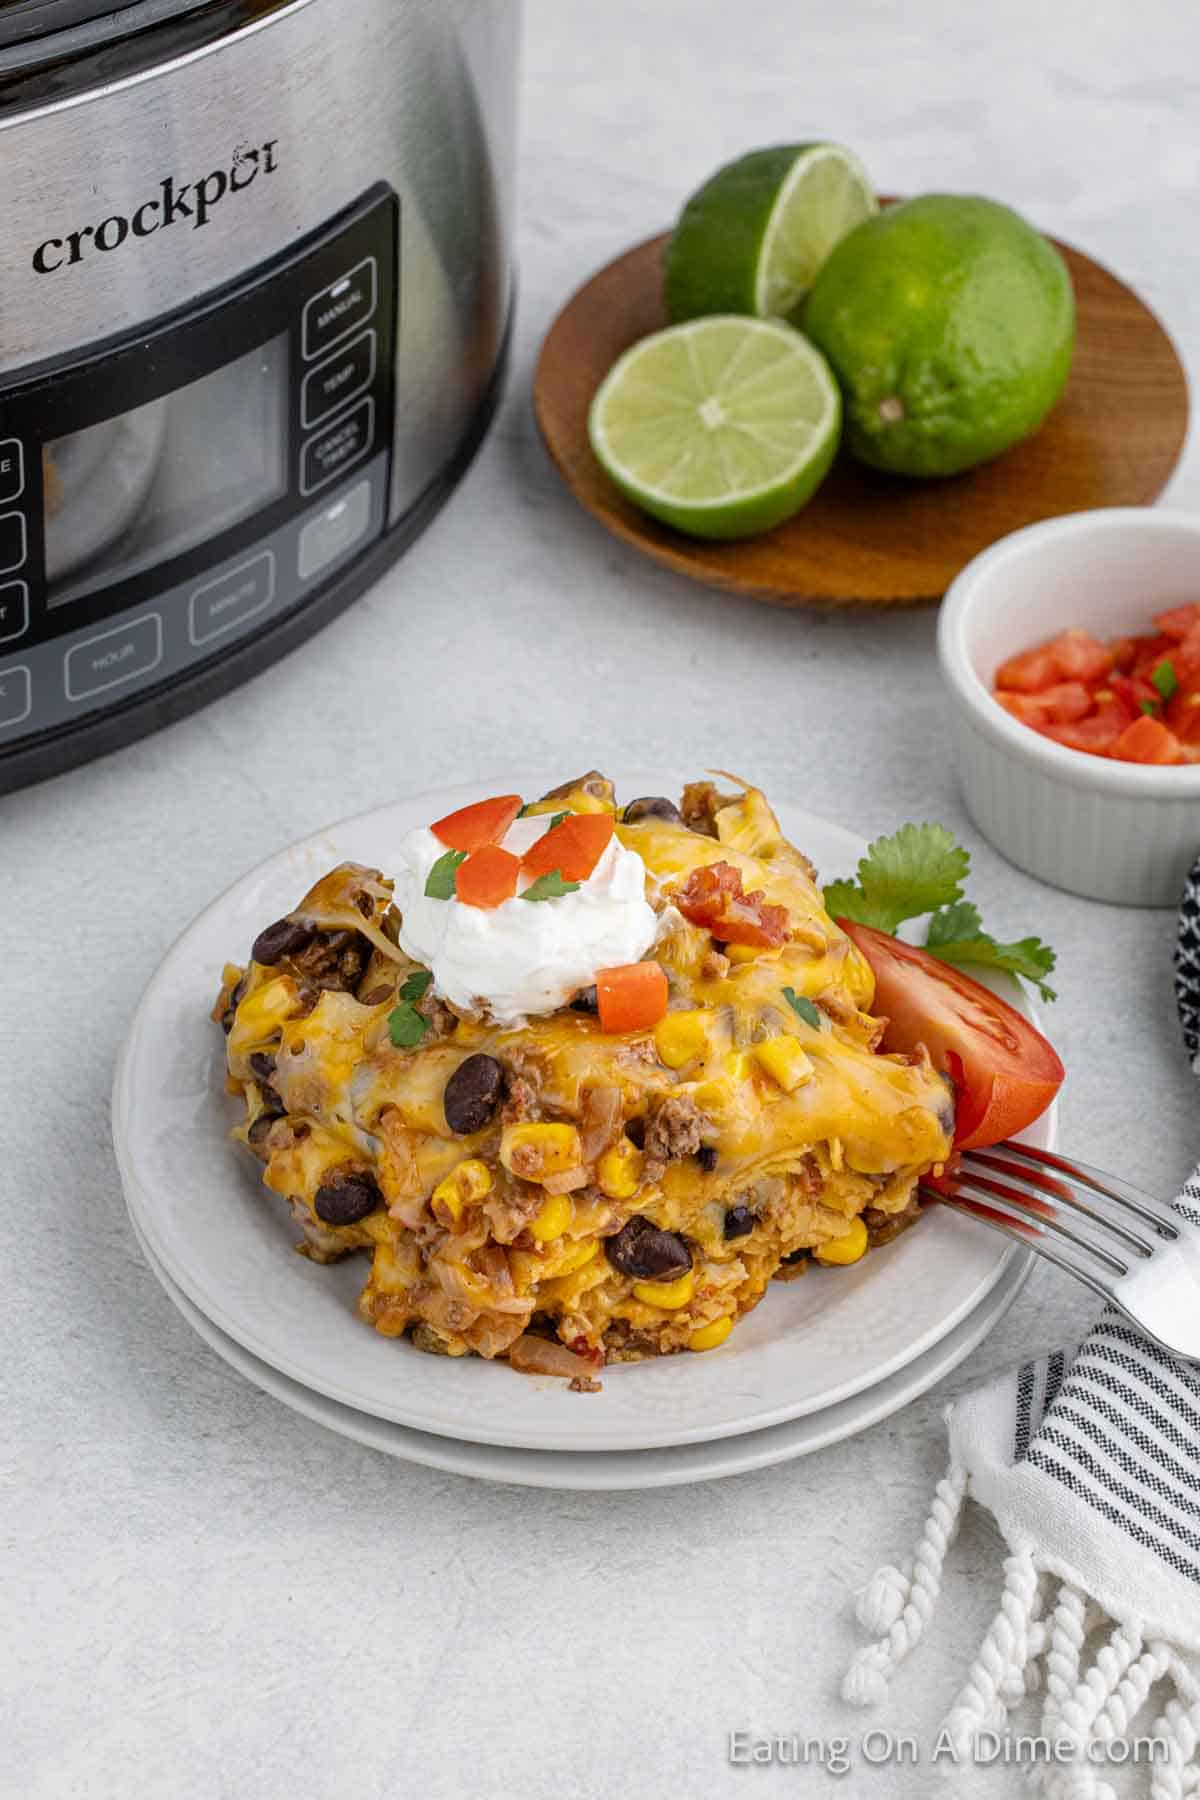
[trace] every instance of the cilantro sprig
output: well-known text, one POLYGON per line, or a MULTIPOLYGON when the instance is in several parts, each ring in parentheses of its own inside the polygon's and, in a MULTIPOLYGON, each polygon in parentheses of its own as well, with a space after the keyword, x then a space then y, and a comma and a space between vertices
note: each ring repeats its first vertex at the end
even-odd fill
POLYGON ((1056 965, 1056 953, 1036 936, 1003 944, 984 931, 979 909, 962 895, 970 867, 970 855, 943 826, 906 824, 895 834, 875 840, 858 864, 857 879, 831 882, 824 890, 825 907, 833 917, 847 919, 893 934, 903 922, 931 913, 925 947, 930 954, 950 964, 988 967, 1009 972, 1031 983, 1048 1002, 1056 997, 1047 980, 1056 965))
POLYGON ((454 895, 456 874, 459 867, 466 859, 466 852, 448 850, 434 862, 427 877, 424 890, 425 897, 449 901, 454 895))
POLYGON ((798 1016, 815 1029, 821 1029, 821 1014, 813 1001, 806 996, 797 995, 792 986, 785 986, 782 990, 785 999, 798 1016))
POLYGON ((419 967, 411 970, 398 989, 398 1004, 388 1016, 389 1034, 393 1045, 399 1048, 411 1048, 420 1043, 429 1027, 429 1022, 416 1008, 416 1003, 425 995, 434 978, 430 970, 419 967))
POLYGON ((536 902, 547 901, 578 890, 580 883, 576 881, 564 881, 560 870, 556 869, 535 879, 523 892, 520 897, 524 900, 536 902))

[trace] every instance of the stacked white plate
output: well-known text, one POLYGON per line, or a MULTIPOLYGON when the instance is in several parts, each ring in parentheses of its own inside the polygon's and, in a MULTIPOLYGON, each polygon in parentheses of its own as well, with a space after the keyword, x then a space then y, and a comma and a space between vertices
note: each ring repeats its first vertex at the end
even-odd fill
MULTIPOLYGON (((417 796, 328 828, 270 859, 214 902, 179 939, 148 985, 120 1057, 114 1092, 114 1141, 131 1218, 152 1269, 184 1316, 224 1359, 268 1393, 332 1430, 401 1458, 481 1478, 550 1487, 612 1489, 665 1486, 744 1472, 801 1455, 853 1434, 900 1408, 960 1363, 1012 1304, 1028 1273, 1032 1254, 964 1218, 935 1210, 915 1229, 850 1269, 811 1269, 800 1281, 777 1285, 718 1351, 610 1367, 599 1394, 573 1394, 560 1382, 519 1376, 503 1364, 428 1356, 364 1327, 353 1307, 364 1274, 359 1258, 325 1268, 292 1254, 296 1232, 281 1203, 261 1187, 258 1168, 228 1136, 236 1111, 223 1086, 223 1038, 209 1016, 225 961, 242 961, 261 927, 294 907, 318 875, 345 858, 385 869, 405 831, 483 795, 473 787, 417 796)), ((784 828, 829 877, 851 873, 865 845, 847 831, 790 807, 779 808, 784 828)), ((660 772, 622 777, 622 795, 676 791, 679 781, 660 772)), ((1030 1141, 1050 1148, 1056 1123, 1051 1112, 1029 1133, 1030 1141)), ((1030 1013, 1015 984, 999 978, 996 989, 1030 1013)), ((532 795, 546 783, 505 784, 532 795)))

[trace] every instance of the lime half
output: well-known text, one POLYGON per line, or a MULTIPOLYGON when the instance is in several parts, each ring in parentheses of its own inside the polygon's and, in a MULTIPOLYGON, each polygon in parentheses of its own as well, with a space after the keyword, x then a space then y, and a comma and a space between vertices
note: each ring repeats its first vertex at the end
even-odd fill
POLYGON ((849 232, 879 208, 862 162, 848 149, 834 143, 778 146, 752 152, 718 170, 685 205, 665 255, 665 294, 669 318, 679 321, 717 313, 744 313, 752 316, 788 318, 795 314, 831 252, 849 232))
POLYGON ((838 388, 821 353, 792 328, 776 322, 736 316, 715 316, 668 328, 639 342, 618 360, 596 393, 589 413, 589 437, 596 456, 621 493, 652 516, 690 535, 711 539, 740 539, 770 529, 792 515, 811 497, 831 465, 840 436, 841 404, 838 388))

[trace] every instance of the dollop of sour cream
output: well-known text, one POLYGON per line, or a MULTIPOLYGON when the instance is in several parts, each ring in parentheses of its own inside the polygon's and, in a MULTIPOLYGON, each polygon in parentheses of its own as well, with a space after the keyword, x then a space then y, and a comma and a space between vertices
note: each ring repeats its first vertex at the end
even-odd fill
MULTIPOLYGON (((519 1025, 528 1016, 553 1012, 594 981, 598 970, 638 961, 657 939, 658 919, 645 897, 646 871, 642 858, 613 837, 590 876, 574 891, 546 901, 527 901, 520 896, 529 882, 521 879, 517 895, 491 910, 425 896, 425 884, 432 868, 447 848, 426 826, 407 833, 396 855, 394 899, 403 919, 398 939, 405 953, 432 971, 434 991, 456 1006, 473 1010, 483 1001, 498 1024, 519 1025)), ((502 841, 503 848, 521 856, 547 830, 550 817, 539 815, 516 820, 502 841)))

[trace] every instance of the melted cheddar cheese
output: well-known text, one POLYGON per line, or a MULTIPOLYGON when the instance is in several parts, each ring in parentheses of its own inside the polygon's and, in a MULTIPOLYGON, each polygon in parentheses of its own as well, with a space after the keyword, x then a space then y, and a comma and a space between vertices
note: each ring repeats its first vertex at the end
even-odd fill
MULTIPOLYGON (((826 913, 808 860, 787 841, 758 789, 723 796, 705 782, 685 790, 683 813, 617 815, 619 840, 641 857, 660 933, 652 954, 668 975, 669 1010, 653 1029, 609 1036, 584 1002, 512 1028, 446 1006, 431 987, 417 1005, 427 1024, 415 1047, 394 1045, 388 1024, 413 964, 400 949, 390 884, 380 873, 347 863, 325 875, 291 915, 293 944, 271 964, 228 965, 215 1013, 226 1029, 229 1085, 245 1105, 236 1135, 262 1158, 265 1186, 287 1200, 304 1230, 303 1251, 324 1261, 357 1250, 371 1257, 359 1311, 378 1330, 445 1354, 514 1355, 534 1337, 557 1336, 590 1364, 719 1343, 778 1273, 793 1275, 836 1240, 830 1261, 852 1260, 914 1217, 916 1180, 948 1156, 953 1123, 949 1088, 925 1060, 881 1054, 870 967, 826 913), (777 947, 722 944, 676 906, 693 871, 722 862, 738 871, 745 894, 786 910, 786 933, 777 947), (447 1084, 470 1058, 490 1058, 497 1090, 472 1131, 455 1130, 447 1117, 447 1084)), ((549 796, 530 811, 617 811, 610 784, 594 774, 549 796)))

